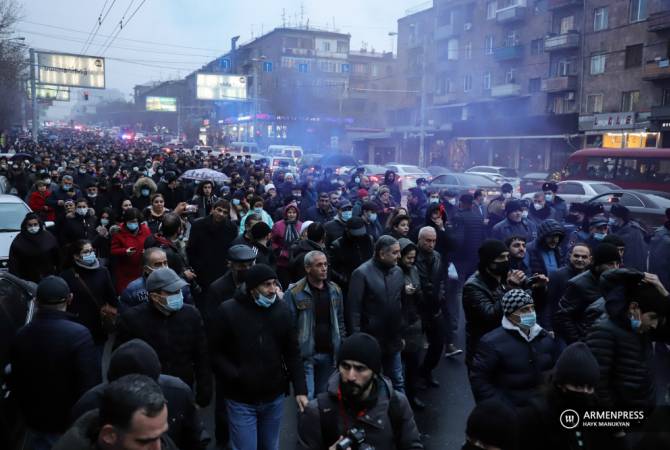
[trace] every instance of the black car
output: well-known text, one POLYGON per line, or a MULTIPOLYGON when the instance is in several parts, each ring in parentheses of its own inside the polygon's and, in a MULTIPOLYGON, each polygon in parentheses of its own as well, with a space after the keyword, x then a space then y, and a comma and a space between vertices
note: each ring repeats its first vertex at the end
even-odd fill
POLYGON ((613 203, 618 203, 628 208, 631 213, 631 218, 639 222, 650 234, 656 228, 663 225, 666 221, 665 210, 670 207, 670 194, 665 192, 646 190, 622 190, 624 189, 607 192, 592 198, 586 203, 601 203, 607 212, 613 203))
POLYGON ((548 181, 552 181, 552 174, 547 172, 532 172, 528 173, 521 177, 520 188, 521 194, 533 193, 537 192, 541 190, 544 183, 548 181))
POLYGON ((492 180, 484 176, 474 174, 460 173, 452 173, 438 176, 432 179, 428 186, 430 191, 438 190, 442 191, 447 190, 458 192, 459 195, 468 193, 471 194, 478 190, 482 190, 486 200, 490 200, 500 195, 501 191, 500 186, 492 180))

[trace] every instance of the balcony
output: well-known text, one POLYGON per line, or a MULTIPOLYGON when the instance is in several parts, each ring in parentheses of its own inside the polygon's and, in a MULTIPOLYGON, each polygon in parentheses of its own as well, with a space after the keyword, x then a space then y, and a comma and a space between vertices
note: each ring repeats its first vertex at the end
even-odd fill
POLYGON ((547 52, 576 48, 580 46, 580 33, 577 31, 570 31, 570 32, 553 36, 546 36, 544 43, 544 50, 547 52))
POLYGON ((650 14, 648 18, 648 31, 653 32, 661 31, 665 30, 670 29, 670 11, 659 12, 650 14))
POLYGON ((514 83, 508 83, 506 84, 499 85, 491 87, 491 97, 500 98, 504 97, 508 97, 519 96, 521 93, 521 85, 514 83))
POLYGON ((516 6, 512 6, 497 10, 496 15, 496 21, 499 23, 507 23, 521 20, 525 19, 527 7, 519 5, 514 5, 516 6))
POLYGON ((651 108, 651 117, 655 119, 666 119, 670 118, 670 105, 665 105, 667 106, 656 106, 651 108))
POLYGON ((642 77, 643 80, 652 81, 661 80, 665 80, 670 78, 670 59, 664 58, 665 59, 660 59, 649 61, 645 64, 642 77))
POLYGON ((497 61, 504 61, 516 59, 523 57, 523 52, 524 48, 523 45, 517 45, 513 46, 494 48, 494 59, 497 61))
POLYGON ((457 29, 457 25, 451 24, 445 24, 443 25, 438 25, 435 30, 434 37, 435 40, 438 41, 447 39, 455 35, 457 29))
POLYGON ((581 0, 548 0, 548 9, 553 10, 568 7, 577 6, 581 6, 584 2, 581 0))
POLYGON ((456 98, 456 94, 452 93, 447 93, 449 94, 435 94, 433 98, 433 104, 436 105, 442 105, 454 102, 456 98))
POLYGON ((542 80, 541 88, 542 92, 553 93, 568 91, 573 91, 577 90, 577 84, 578 80, 576 75, 570 75, 566 76, 559 76, 547 78, 542 80))

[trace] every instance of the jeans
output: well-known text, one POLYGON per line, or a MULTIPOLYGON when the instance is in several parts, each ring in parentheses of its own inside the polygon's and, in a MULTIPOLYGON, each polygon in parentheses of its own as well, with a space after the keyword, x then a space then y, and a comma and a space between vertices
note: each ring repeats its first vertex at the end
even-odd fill
POLYGON ((441 305, 444 340, 445 345, 456 344, 457 338, 457 334, 460 312, 460 306, 459 293, 462 288, 460 280, 446 280, 446 294, 442 300, 441 305))
POLYGON ((270 402, 255 404, 247 404, 226 399, 226 403, 228 415, 230 437, 233 450, 279 450, 280 423, 282 415, 284 395, 270 402))
POLYGON ((331 376, 335 369, 334 359, 332 354, 322 353, 317 353, 303 362, 309 399, 311 400, 315 398, 318 394, 326 391, 329 377, 331 376))
POLYGON ((22 450, 51 450, 51 449, 62 435, 61 434, 40 432, 33 430, 27 429, 22 450))
POLYGON ((401 357, 401 353, 399 351, 394 353, 386 354, 382 356, 382 364, 383 374, 391 380, 394 389, 400 392, 404 393, 405 391, 403 369, 401 357))

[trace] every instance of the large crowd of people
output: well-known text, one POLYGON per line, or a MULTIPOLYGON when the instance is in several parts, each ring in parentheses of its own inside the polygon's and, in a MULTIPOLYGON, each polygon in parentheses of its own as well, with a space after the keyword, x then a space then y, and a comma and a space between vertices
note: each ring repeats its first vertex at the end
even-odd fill
POLYGON ((425 178, 404 193, 391 170, 379 183, 358 170, 343 178, 331 168, 304 165, 297 172, 223 152, 197 153, 87 137, 77 140, 15 144, 15 157, 0 157, 0 173, 33 211, 26 215, 9 251, 9 272, 37 284, 37 312, 11 343, 11 389, 28 431, 23 449, 206 449, 210 443, 237 450, 278 449, 285 396, 294 395, 299 416, 297 449, 358 448, 359 437, 377 449, 423 449, 415 418, 443 382, 435 373, 443 358, 463 359, 476 405, 468 421, 463 449, 670 449, 668 436, 642 428, 568 429, 558 420, 565 409, 643 410, 646 425, 662 422, 666 402, 670 301, 670 221, 656 231, 644 228, 626 207, 614 202, 608 210, 588 204, 566 204, 550 181, 529 201, 518 199, 511 185, 503 185, 501 196, 488 200, 482 192, 433 191, 425 178), (212 169, 220 178, 194 180, 183 175, 193 169, 212 169), (200 411, 214 403, 215 430, 205 428, 200 411), (465 348, 459 348, 459 324, 465 323, 465 348))

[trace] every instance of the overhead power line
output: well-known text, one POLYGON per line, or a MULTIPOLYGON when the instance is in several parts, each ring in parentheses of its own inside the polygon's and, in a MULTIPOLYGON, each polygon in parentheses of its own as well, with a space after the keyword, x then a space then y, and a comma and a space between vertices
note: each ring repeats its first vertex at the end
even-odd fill
POLYGON ((106 13, 102 16, 102 11, 104 11, 104 8, 108 1, 106 0, 98 19, 98 25, 88 42, 86 43, 84 48, 82 49, 82 53, 88 50, 95 37, 99 31, 102 25, 114 6, 117 0, 113 0, 109 8, 106 13))
MULTIPOLYGON (((103 56, 111 45, 116 39, 122 30, 124 26, 126 26, 133 18, 146 1, 147 0, 142 0, 142 1, 133 12, 129 18, 128 18, 124 24, 125 12, 121 19, 119 23, 119 28, 116 34, 112 38, 105 48, 102 50, 101 55, 103 56)), ((134 0, 131 0, 129 7, 125 10, 128 11, 134 2, 134 0)))

